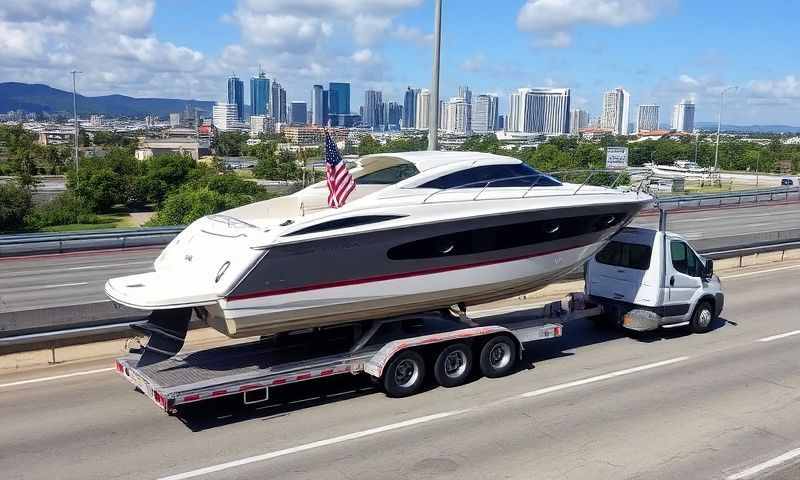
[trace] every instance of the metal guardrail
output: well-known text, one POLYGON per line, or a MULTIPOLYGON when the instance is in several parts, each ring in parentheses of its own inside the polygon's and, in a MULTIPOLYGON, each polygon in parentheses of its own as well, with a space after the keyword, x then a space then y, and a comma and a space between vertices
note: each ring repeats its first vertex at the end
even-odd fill
MULTIPOLYGON (((140 317, 134 320, 84 327, 40 332, 8 337, 0 338, 0 355, 4 354, 37 349, 54 349, 59 347, 112 339, 128 338, 134 336, 130 325, 138 325, 144 322, 140 317)), ((765 242, 718 250, 699 250, 703 256, 716 260, 740 257, 740 267, 742 257, 755 254, 800 249, 800 240, 765 242)), ((199 328, 203 326, 199 320, 194 319, 190 324, 190 329, 199 328)))
POLYGON ((719 200, 719 205, 727 204, 722 201, 728 199, 737 199, 736 204, 741 204, 743 198, 753 198, 755 200, 762 197, 769 196, 769 201, 774 201, 775 196, 783 196, 787 201, 790 195, 795 194, 800 195, 800 187, 774 187, 776 188, 742 190, 709 194, 683 195, 665 196, 657 198, 657 204, 662 206, 666 204, 678 204, 698 202, 698 205, 704 202, 712 200, 719 200))
POLYGON ((90 231, 67 233, 48 233, 0 235, 0 257, 54 253, 62 253, 89 250, 124 248, 165 245, 181 232, 184 227, 152 227, 136 229, 122 229, 90 231))

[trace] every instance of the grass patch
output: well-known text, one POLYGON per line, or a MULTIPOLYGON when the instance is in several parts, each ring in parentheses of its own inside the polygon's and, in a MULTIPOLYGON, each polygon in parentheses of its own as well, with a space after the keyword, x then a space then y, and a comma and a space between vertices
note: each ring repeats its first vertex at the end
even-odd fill
POLYGON ((95 224, 78 224, 62 225, 45 227, 40 230, 42 232, 72 232, 92 230, 109 229, 116 228, 116 225, 112 223, 99 223, 95 224))

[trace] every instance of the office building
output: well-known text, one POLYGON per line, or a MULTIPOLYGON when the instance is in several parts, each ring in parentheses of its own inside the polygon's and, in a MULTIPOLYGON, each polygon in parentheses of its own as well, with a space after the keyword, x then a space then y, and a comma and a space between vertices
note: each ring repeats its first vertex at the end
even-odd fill
POLYGON ((259 72, 258 76, 250 79, 250 115, 266 116, 268 112, 269 99, 270 93, 270 81, 266 76, 264 72, 259 72))
POLYGON ((181 123, 181 114, 179 113, 170 113, 169 115, 169 119, 170 127, 174 128, 175 127, 179 127, 181 123))
POLYGON ((329 110, 331 115, 340 114, 350 114, 350 84, 348 83, 331 82, 329 85, 329 110))
POLYGON ((344 127, 348 128, 356 126, 360 121, 361 118, 360 115, 352 113, 345 114, 330 114, 329 119, 329 125, 333 127, 344 127))
POLYGON ((307 124, 307 102, 293 101, 291 104, 291 118, 290 123, 293 125, 303 125, 307 124))
POLYGON ((274 133, 274 122, 272 118, 268 116, 262 115, 251 115, 250 120, 250 136, 255 137, 262 133, 274 133))
POLYGON ((570 114, 570 133, 575 134, 579 133, 580 130, 588 128, 589 124, 589 115, 586 110, 578 109, 573 109, 570 114))
POLYGON ((441 130, 447 130, 447 118, 445 104, 444 100, 439 100, 438 115, 438 128, 441 130))
POLYGON ((311 124, 319 126, 324 125, 324 91, 322 85, 313 85, 311 95, 311 124))
POLYGON ((690 132, 694 131, 695 104, 688 100, 683 100, 673 107, 672 129, 677 131, 686 132, 690 132))
POLYGON ((569 133, 570 89, 566 88, 522 88, 511 94, 509 105, 509 120, 505 130, 516 132, 549 134, 554 135, 569 133))
POLYGON ((639 105, 638 109, 636 127, 636 132, 659 130, 659 114, 660 106, 656 105, 639 105))
POLYGON ((238 121, 243 121, 244 117, 244 85, 242 80, 240 80, 235 74, 228 78, 227 91, 227 103, 235 105, 237 118, 238 121))
POLYGON ((286 92, 277 81, 273 81, 271 86, 270 105, 270 114, 275 123, 287 123, 287 115, 286 92))
POLYGON ((404 111, 403 105, 396 102, 389 102, 388 104, 384 104, 385 115, 385 119, 384 123, 387 130, 399 130, 403 116, 404 111))
POLYGON ((458 89, 457 97, 463 98, 467 104, 472 104, 472 93, 468 86, 459 86, 458 89))
POLYGON ((630 96, 628 92, 621 87, 605 92, 603 99, 603 108, 600 120, 600 128, 610 129, 614 135, 629 135, 629 108, 630 96))
POLYGON ((405 93, 403 108, 402 128, 416 128, 416 101, 419 90, 412 89, 409 85, 405 93))
POLYGON ((471 128, 469 116, 469 112, 470 106, 463 97, 452 97, 448 103, 446 109, 446 121, 443 126, 447 132, 455 134, 467 134, 471 133, 471 128))
POLYGON ((487 133, 496 131, 498 128, 498 97, 490 95, 482 95, 477 96, 472 107, 472 112, 471 127, 473 132, 480 133, 487 133))
POLYGON ((498 114, 497 119, 496 131, 503 130, 505 129, 506 119, 506 115, 499 115, 498 114))
POLYGON ((221 131, 228 131, 238 126, 237 105, 230 103, 218 103, 213 106, 212 115, 212 121, 215 128, 221 131))
POLYGON ((322 125, 325 126, 329 125, 330 121, 329 116, 330 118, 329 103, 329 90, 322 90, 322 125))
POLYGON ((383 109, 382 92, 374 90, 366 90, 364 96, 364 101, 362 119, 362 125, 376 129, 383 124, 383 109))
POLYGON ((430 114, 431 100, 430 91, 426 89, 421 89, 416 96, 415 128, 420 129, 428 129, 430 124, 430 114))

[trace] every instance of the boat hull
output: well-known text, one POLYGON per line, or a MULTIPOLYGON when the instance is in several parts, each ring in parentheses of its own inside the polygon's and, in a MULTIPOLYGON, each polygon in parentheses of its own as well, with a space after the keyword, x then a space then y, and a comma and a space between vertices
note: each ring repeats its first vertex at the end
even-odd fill
POLYGON ((320 240, 273 246, 231 293, 214 305, 206 307, 209 324, 226 335, 236 338, 408 314, 447 307, 460 303, 472 305, 503 299, 537 290, 578 268, 604 245, 612 235, 629 222, 642 206, 638 203, 623 204, 583 205, 564 209, 538 210, 376 231, 334 239, 320 240))

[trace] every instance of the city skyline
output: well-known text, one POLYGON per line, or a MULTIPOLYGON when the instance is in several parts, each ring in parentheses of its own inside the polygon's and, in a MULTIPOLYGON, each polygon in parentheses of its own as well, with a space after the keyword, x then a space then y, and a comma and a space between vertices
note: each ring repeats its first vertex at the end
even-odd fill
MULTIPOLYGON (((6 34, 0 41, 0 78, 70 89, 69 70, 79 70, 78 91, 87 95, 122 94, 140 97, 160 97, 226 101, 218 80, 236 72, 244 80, 256 75, 259 62, 269 78, 279 78, 292 100, 307 101, 311 86, 335 78, 353 84, 352 98, 361 99, 365 90, 380 90, 388 100, 400 101, 407 85, 430 89, 432 2, 427 0, 353 0, 326 3, 267 0, 233 0, 229 2, 204 2, 190 10, 172 2, 144 1, 128 5, 112 16, 100 1, 42 2, 30 0, 22 7, 11 1, 0 7, 0 26, 6 34), (110 48, 92 49, 90 44, 108 44, 110 48)), ((480 31, 471 28, 474 13, 482 6, 477 0, 444 4, 442 86, 443 100, 456 94, 458 85, 469 84, 474 91, 504 98, 521 85, 571 88, 572 106, 597 114, 601 93, 622 84, 632 93, 631 105, 648 104, 673 105, 682 98, 693 99, 698 106, 698 121, 715 121, 720 90, 729 84, 741 87, 726 100, 726 121, 738 124, 799 123, 800 79, 793 58, 793 31, 783 20, 800 13, 800 4, 768 2, 755 5, 714 1, 690 4, 685 0, 621 0, 616 10, 604 8, 608 0, 525 1, 494 5, 491 17, 483 17, 480 31)))

